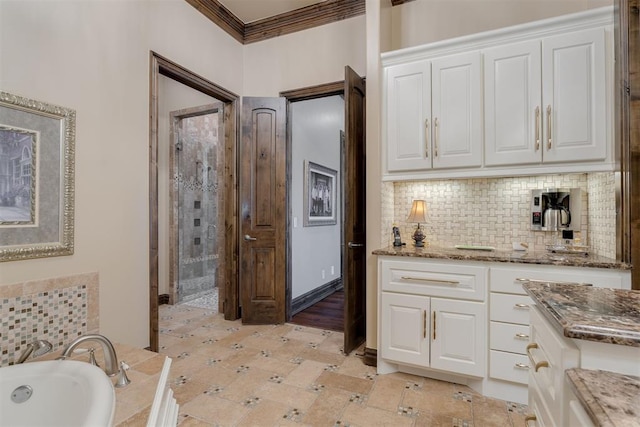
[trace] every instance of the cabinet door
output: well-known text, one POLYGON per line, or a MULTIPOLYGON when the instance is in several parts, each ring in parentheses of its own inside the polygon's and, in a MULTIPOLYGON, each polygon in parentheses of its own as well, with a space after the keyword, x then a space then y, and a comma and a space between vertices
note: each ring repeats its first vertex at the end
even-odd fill
POLYGON ((432 104, 433 168, 443 168, 482 166, 482 142, 481 65, 480 53, 478 51, 432 59, 432 104))
POLYGON ((484 110, 485 164, 489 166, 540 163, 542 159, 541 140, 541 46, 539 41, 527 41, 483 50, 484 62, 484 110))
POLYGON ((486 341, 487 332, 486 305, 482 303, 435 298, 431 298, 432 315, 431 340, 431 368, 439 369, 473 376, 484 377, 486 370, 485 364, 487 348, 486 341))
POLYGON ((431 168, 429 131, 431 112, 431 86, 430 65, 428 61, 419 61, 410 63, 391 66, 386 69, 386 105, 384 117, 386 127, 384 134, 387 147, 387 170, 391 172, 396 171, 423 170, 431 168))
POLYGON ((605 54, 605 29, 599 28, 570 33, 543 39, 542 44, 544 125, 543 130, 544 162, 562 162, 606 159, 608 137, 607 130, 607 112, 605 54))
POLYGON ((429 338, 428 340, 430 303, 428 297, 383 292, 381 296, 381 319, 380 323, 381 355, 383 359, 425 367, 429 366, 429 338))

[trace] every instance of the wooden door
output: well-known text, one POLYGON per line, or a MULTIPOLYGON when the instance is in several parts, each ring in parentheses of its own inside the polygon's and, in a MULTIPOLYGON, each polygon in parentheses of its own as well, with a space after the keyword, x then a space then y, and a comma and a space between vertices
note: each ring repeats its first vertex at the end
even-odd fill
POLYGON ((366 187, 365 164, 365 81, 348 66, 345 69, 345 138, 343 158, 344 165, 343 188, 344 201, 343 218, 343 255, 342 276, 345 296, 344 313, 344 352, 348 354, 366 339, 366 286, 365 193, 366 187))
POLYGON ((543 132, 544 149, 543 162, 560 162, 590 160, 601 160, 607 157, 608 126, 606 90, 607 82, 606 75, 605 34, 604 27, 544 38, 542 46, 544 127, 543 132))
POLYGON ((432 158, 433 168, 444 168, 481 166, 483 137, 482 132, 482 110, 481 57, 479 51, 452 55, 432 60, 432 122, 431 126, 433 154, 432 158))
POLYGON ((533 40, 490 48, 483 51, 484 61, 484 105, 485 165, 503 165, 536 164, 542 162, 541 131, 541 45, 539 41, 533 40))
POLYGON ((419 170, 426 170, 431 168, 430 128, 431 108, 431 68, 428 60, 390 66, 385 71, 385 101, 383 124, 383 137, 386 141, 387 152, 386 167, 388 172, 419 170))
POLYGON ((272 324, 285 322, 286 231, 286 107, 284 98, 254 98, 244 97, 243 101, 241 121, 241 140, 239 164, 240 176, 240 258, 239 287, 243 324, 272 324))

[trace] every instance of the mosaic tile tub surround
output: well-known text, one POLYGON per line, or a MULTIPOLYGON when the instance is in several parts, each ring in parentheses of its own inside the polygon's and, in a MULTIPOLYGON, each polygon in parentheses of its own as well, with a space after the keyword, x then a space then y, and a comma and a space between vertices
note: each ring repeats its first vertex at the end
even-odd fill
POLYGON ((75 275, 6 285, 0 285, 0 367, 12 364, 20 355, 27 345, 37 339, 43 339, 52 343, 54 352, 79 336, 88 333, 97 333, 99 328, 99 318, 98 289, 99 280, 98 273, 84 273, 75 275))

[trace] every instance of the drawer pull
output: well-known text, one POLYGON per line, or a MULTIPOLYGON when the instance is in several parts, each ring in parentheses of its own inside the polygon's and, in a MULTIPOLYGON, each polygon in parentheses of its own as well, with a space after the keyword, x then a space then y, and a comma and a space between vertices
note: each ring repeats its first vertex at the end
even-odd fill
POLYGON ((515 333, 515 338, 518 339, 527 340, 529 339, 529 335, 521 333, 517 333, 516 335, 515 333))
POLYGON ((514 308, 521 309, 528 309, 530 308, 528 304, 520 303, 516 303, 514 306, 514 308))
POLYGON ((426 339, 427 335, 427 312, 428 311, 424 310, 423 323, 423 338, 426 339))
POLYGON ((537 421, 537 419, 536 415, 528 415, 526 416, 525 417, 525 426, 529 427, 528 426, 530 421, 537 421))
POLYGON ((402 276, 401 279, 404 280, 409 280, 418 281, 429 282, 439 284, 445 284, 454 286, 460 284, 460 282, 458 281, 454 281, 437 279, 421 278, 406 276, 402 276))
POLYGON ((550 283, 559 284, 566 285, 564 284, 571 285, 577 285, 592 286, 594 285, 590 283, 574 282, 563 281, 551 280, 532 279, 524 278, 517 278, 516 277, 515 282, 519 282, 518 284, 529 282, 532 283, 550 283))
POLYGON ((517 363, 513 366, 515 366, 515 368, 528 370, 530 366, 522 363, 517 363))
POLYGON ((429 158, 429 119, 426 119, 425 122, 425 154, 426 158, 429 158))
POLYGON ((545 361, 535 362, 530 350, 534 349, 538 349, 539 347, 537 343, 531 343, 527 345, 526 350, 527 355, 529 359, 534 366, 534 372, 538 372, 539 369, 544 367, 548 368, 550 367, 548 361, 545 361))

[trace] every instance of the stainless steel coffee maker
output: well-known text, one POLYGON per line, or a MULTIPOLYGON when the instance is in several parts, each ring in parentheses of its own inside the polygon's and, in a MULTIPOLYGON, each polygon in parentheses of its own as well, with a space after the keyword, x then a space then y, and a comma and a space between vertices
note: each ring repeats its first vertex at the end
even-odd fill
POLYGON ((562 188, 548 188, 544 189, 532 190, 531 205, 531 230, 551 231, 570 230, 580 230, 581 216, 581 189, 577 188, 570 189, 562 188))

